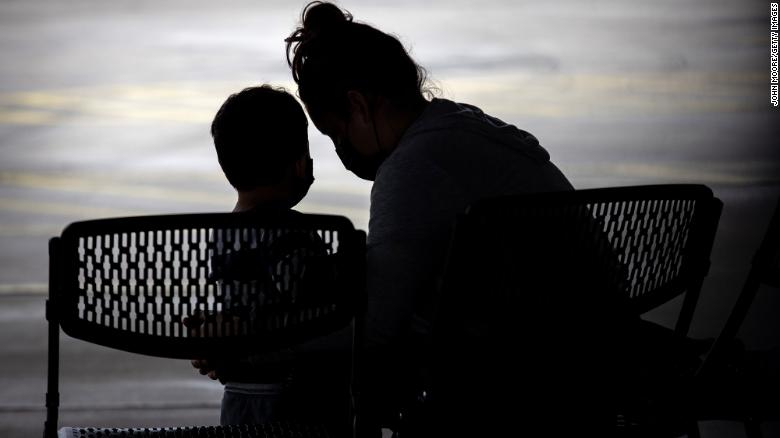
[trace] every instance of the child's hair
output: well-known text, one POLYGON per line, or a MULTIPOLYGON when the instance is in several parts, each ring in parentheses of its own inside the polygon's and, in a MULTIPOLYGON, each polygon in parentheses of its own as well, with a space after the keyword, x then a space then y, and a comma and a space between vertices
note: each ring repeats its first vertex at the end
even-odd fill
POLYGON ((250 87, 228 97, 217 113, 211 125, 211 131, 221 167, 230 184, 238 190, 250 190, 257 187, 269 185, 282 181, 289 166, 306 154, 308 149, 307 118, 301 106, 295 98, 285 90, 267 85, 256 87, 250 87))
POLYGON ((354 22, 350 13, 331 3, 315 1, 308 4, 302 12, 301 24, 286 40, 287 59, 292 71, 293 78, 298 85, 298 93, 313 119, 326 112, 345 116, 348 109, 347 90, 355 90, 370 95, 381 95, 400 108, 413 107, 423 100, 423 95, 431 94, 424 87, 426 80, 426 71, 415 63, 398 39, 364 23, 354 22))

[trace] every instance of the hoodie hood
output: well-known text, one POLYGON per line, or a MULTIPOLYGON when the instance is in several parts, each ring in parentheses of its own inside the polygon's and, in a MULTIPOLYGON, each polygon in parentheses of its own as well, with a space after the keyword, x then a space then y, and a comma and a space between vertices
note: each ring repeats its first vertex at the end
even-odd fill
POLYGON ((549 161, 550 157, 548 152, 540 145, 538 139, 528 132, 506 123, 501 120, 486 114, 479 108, 468 104, 458 103, 445 99, 434 98, 414 123, 408 128, 403 137, 411 137, 437 131, 462 132, 474 134, 485 138, 488 142, 502 145, 535 161, 549 161))

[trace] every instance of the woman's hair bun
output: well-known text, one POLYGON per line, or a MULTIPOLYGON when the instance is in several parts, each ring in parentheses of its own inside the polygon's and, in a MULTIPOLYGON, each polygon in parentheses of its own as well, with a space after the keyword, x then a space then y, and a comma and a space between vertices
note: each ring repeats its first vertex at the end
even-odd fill
POLYGON ((422 88, 425 81, 425 71, 414 62, 398 39, 362 22, 355 22, 350 13, 327 1, 312 1, 303 10, 299 27, 286 39, 286 55, 293 79, 298 86, 298 94, 310 112, 323 113, 348 114, 349 104, 346 97, 349 90, 356 90, 366 94, 384 96, 400 107, 412 107, 423 101, 422 88))
POLYGON ((301 17, 301 25, 290 36, 285 39, 287 60, 292 70, 293 79, 297 82, 305 59, 317 43, 318 37, 324 33, 352 22, 352 15, 346 11, 342 11, 339 7, 332 3, 320 1, 311 1, 303 10, 301 17))
POLYGON ((346 11, 342 11, 339 7, 332 3, 319 1, 315 1, 310 3, 304 8, 301 19, 303 32, 310 35, 318 34, 325 30, 334 28, 347 22, 352 22, 352 15, 346 11))

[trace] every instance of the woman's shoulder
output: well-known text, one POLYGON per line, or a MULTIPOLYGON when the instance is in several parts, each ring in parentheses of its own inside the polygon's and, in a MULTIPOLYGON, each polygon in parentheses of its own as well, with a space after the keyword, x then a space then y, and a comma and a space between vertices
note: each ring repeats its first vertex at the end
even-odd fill
POLYGON ((470 104, 457 102, 435 97, 417 119, 409 127, 400 141, 399 146, 411 143, 436 143, 444 139, 458 139, 470 133, 482 134, 500 128, 514 128, 514 127, 497 118, 487 114, 478 107, 470 104))

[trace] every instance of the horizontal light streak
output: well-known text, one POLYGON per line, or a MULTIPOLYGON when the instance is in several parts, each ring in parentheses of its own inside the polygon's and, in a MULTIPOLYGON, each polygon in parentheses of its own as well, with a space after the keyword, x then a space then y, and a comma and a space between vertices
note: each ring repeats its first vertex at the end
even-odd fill
MULTIPOLYGON (((501 71, 485 74, 475 71, 439 81, 445 96, 475 103, 492 111, 556 118, 595 113, 613 114, 625 111, 674 113, 739 112, 755 110, 750 99, 764 97, 765 73, 752 71, 732 72, 690 71, 655 73, 628 71, 623 72, 551 73, 501 71)), ((130 84, 0 93, 0 124, 41 124, 123 122, 164 122, 207 125, 227 95, 250 84, 203 82, 130 84)), ((290 81, 277 84, 294 91, 295 87, 290 81)))

